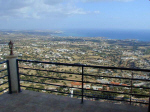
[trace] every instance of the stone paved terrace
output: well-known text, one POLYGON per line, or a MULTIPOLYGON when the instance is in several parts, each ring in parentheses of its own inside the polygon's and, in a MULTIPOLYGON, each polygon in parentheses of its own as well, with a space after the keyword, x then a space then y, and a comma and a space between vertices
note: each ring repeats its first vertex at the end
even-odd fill
POLYGON ((51 94, 37 92, 25 90, 24 89, 21 93, 17 93, 9 94, 7 93, 0 95, 0 112, 147 112, 147 108, 144 108, 130 105, 126 104, 115 104, 103 102, 93 101, 88 100, 84 100, 84 104, 79 103, 82 101, 80 99, 72 98, 64 96, 55 95, 51 94))

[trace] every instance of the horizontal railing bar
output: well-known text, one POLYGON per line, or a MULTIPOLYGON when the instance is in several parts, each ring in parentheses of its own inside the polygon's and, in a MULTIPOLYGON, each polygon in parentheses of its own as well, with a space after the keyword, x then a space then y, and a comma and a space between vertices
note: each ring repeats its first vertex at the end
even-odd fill
POLYGON ((8 69, 3 69, 1 70, 0 71, 0 72, 5 71, 8 69))
POLYGON ((103 83, 93 82, 85 81, 82 83, 87 83, 98 84, 107 85, 114 86, 127 87, 140 88, 146 89, 150 89, 149 87, 140 87, 136 86, 138 87, 134 86, 130 86, 120 85, 113 84, 103 83))
POLYGON ((38 63, 51 64, 59 65, 72 66, 84 66, 81 64, 75 64, 63 63, 51 62, 47 62, 37 61, 29 60, 25 60, 17 59, 18 61, 27 62, 38 63))
POLYGON ((6 63, 8 61, 6 60, 1 62, 0 63, 1 64, 6 63))
POLYGON ((23 86, 21 84, 21 87, 33 88, 34 89, 43 90, 55 92, 67 94, 79 96, 83 96, 79 94, 74 94, 63 92, 51 90, 46 89, 42 89, 33 87, 23 86))
POLYGON ((83 67, 81 66, 86 67, 98 68, 107 69, 113 69, 124 70, 137 71, 150 72, 150 70, 148 69, 144 69, 134 68, 130 68, 116 67, 102 66, 86 65, 84 64, 74 64, 64 63, 50 62, 45 62, 39 61, 25 60, 17 59, 18 61, 27 62, 38 63, 51 64, 60 65, 73 66, 78 66, 83 67))
MULTIPOLYGON (((146 79, 130 78, 123 77, 119 77, 107 76, 100 76, 88 74, 84 74, 84 76, 88 76, 97 77, 101 77, 112 78, 121 79, 134 80, 146 81, 150 81, 150 80, 146 79)), ((69 74, 82 75, 80 73, 76 73, 66 72, 61 72, 50 70, 46 70, 36 69, 28 68, 20 67, 18 68, 25 69, 36 70, 40 71, 44 71, 58 73, 62 73, 69 74)))
POLYGON ((22 80, 22 79, 19 81, 24 81, 29 82, 41 84, 49 85, 61 87, 65 87, 72 88, 80 89, 82 88, 73 87, 65 86, 53 84, 45 83, 36 82, 27 80, 22 80))
POLYGON ((131 78, 131 80, 133 80, 138 81, 136 80, 141 81, 150 81, 149 79, 143 79, 135 78, 131 78))
MULTIPOLYGON (((105 83, 101 83, 93 82, 85 81, 82 83, 86 83, 99 84, 105 85, 116 86, 123 87, 127 87, 131 88, 129 87, 137 88, 150 89, 149 87, 140 87, 136 86, 138 87, 134 86, 130 86, 118 85, 105 83)), ((75 80, 71 80, 59 78, 48 77, 42 76, 33 75, 29 75, 22 73, 19 74, 21 75, 28 76, 37 77, 46 78, 60 80, 70 81, 79 82, 83 82, 81 81, 75 80)))
POLYGON ((7 81, 5 83, 4 81, 1 85, 0 83, 0 86, 5 84, 9 82, 7 81))
MULTIPOLYGON (((48 91, 61 93, 73 95, 78 96, 83 96, 79 94, 74 94, 63 92, 51 90, 46 89, 42 89, 33 87, 23 86, 21 84, 21 87, 32 88, 33 89, 44 90, 48 91)), ((112 99, 108 98, 110 99, 106 98, 105 98, 94 96, 83 95, 84 97, 97 98, 109 100, 118 101, 120 101, 131 102, 126 100, 116 99, 112 99)), ((131 101, 133 103, 139 103, 143 104, 147 104, 149 103, 141 102, 137 102, 131 101)))
POLYGON ((82 65, 85 67, 99 68, 104 69, 112 69, 123 70, 136 71, 150 72, 150 70, 148 69, 144 69, 134 68, 130 68, 118 67, 114 67, 104 66, 100 66, 86 65, 82 65))
MULTIPOLYGON (((146 89, 150 89, 150 88, 146 87, 142 87, 130 86, 118 85, 112 84, 102 83, 98 83, 85 81, 82 83, 87 83, 98 84, 107 85, 114 86, 127 87, 140 88, 146 89)), ((72 81, 79 82, 83 82, 81 81, 75 80, 71 80, 59 78, 47 77, 43 76, 31 75, 26 74, 22 73, 19 74, 21 75, 28 76, 37 77, 46 78, 59 80, 72 81)))
POLYGON ((9 87, 6 88, 0 91, 1 92, 2 92, 8 89, 9 87))
MULTIPOLYGON (((140 88, 146 89, 150 89, 150 88, 146 87, 142 87, 130 86, 118 85, 112 84, 102 83, 98 83, 85 81, 82 83, 87 83, 98 84, 107 85, 114 86, 127 87, 140 88)), ((42 76, 33 75, 29 75, 22 73, 20 73, 20 75, 29 76, 37 77, 46 78, 59 80, 72 81, 79 82, 83 82, 81 81, 75 80, 71 80, 59 78, 48 77, 42 76)))
MULTIPOLYGON (((133 103, 137 103, 144 104, 148 104, 150 103, 141 102, 137 102, 131 101, 133 103)), ((129 100, 129 102, 130 102, 130 101, 129 100)))
MULTIPOLYGON (((110 93, 114 93, 121 94, 133 95, 137 96, 150 97, 149 95, 144 95, 138 94, 134 94, 122 92, 118 92, 110 91, 99 90, 87 89, 84 88, 84 90, 98 91, 110 93)), ((23 81, 35 83, 43 84, 56 86, 61 87, 66 87, 70 88, 83 89, 81 88, 72 87, 59 85, 44 83, 36 82, 27 80, 20 80, 23 81)))
POLYGON ((97 75, 85 74, 83 75, 86 76, 96 77, 100 77, 113 78, 122 79, 126 79, 130 80, 132 78, 121 77, 117 77, 109 76, 97 75))
POLYGON ((57 73, 64 73, 69 74, 82 75, 80 73, 76 73, 66 72, 62 72, 50 70, 46 70, 38 69, 28 68, 20 67, 18 68, 25 69, 36 70, 40 71, 44 71, 57 73))
MULTIPOLYGON (((89 83, 96 84, 109 85, 115 86, 126 87, 132 87, 137 88, 150 89, 150 88, 146 87, 142 87, 130 86, 118 85, 112 84, 102 83, 98 83, 86 81, 83 82, 84 83, 89 83)), ((81 82, 83 81, 74 80, 71 80, 59 78, 47 77, 43 76, 31 75, 26 74, 22 73, 19 74, 26 76, 30 76, 39 77, 52 79, 61 80, 72 81, 81 82)))
POLYGON ((82 82, 82 81, 75 80, 71 80, 60 78, 47 77, 43 76, 32 75, 28 75, 23 73, 18 73, 21 75, 28 76, 37 77, 46 78, 59 80, 71 81, 82 82))
POLYGON ((0 77, 0 79, 7 77, 9 75, 4 75, 6 76, 0 77))
MULTIPOLYGON (((114 101, 118 101, 131 102, 127 100, 118 99, 106 98, 98 97, 96 96, 92 97, 94 96, 83 95, 86 97, 92 98, 96 98, 108 100, 114 101)), ((150 103, 142 102, 138 102, 130 101, 133 103, 139 103, 144 104, 148 104, 150 103)))
MULTIPOLYGON (((85 76, 89 76, 96 77, 100 77, 111 78, 122 79, 133 80, 146 81, 150 81, 149 79, 143 79, 133 78, 119 77, 108 76, 104 76, 100 75, 102 76, 97 75, 85 74, 83 75, 85 76)), ((76 73, 66 72, 62 72, 50 70, 44 70, 38 69, 28 68, 20 67, 18 68, 25 69, 36 70, 40 71, 44 71, 58 73, 62 73, 69 74, 82 75, 80 73, 76 73)))
POLYGON ((119 92, 111 91, 99 90, 87 89, 84 88, 84 90, 99 91, 109 93, 111 93, 124 94, 137 96, 150 97, 150 95, 146 95, 136 94, 123 92, 119 92))
POLYGON ((134 80, 146 81, 150 81, 149 79, 145 79, 133 78, 120 77, 107 76, 97 75, 85 74, 83 75, 86 76, 90 76, 95 77, 99 77, 112 78, 121 79, 134 80))

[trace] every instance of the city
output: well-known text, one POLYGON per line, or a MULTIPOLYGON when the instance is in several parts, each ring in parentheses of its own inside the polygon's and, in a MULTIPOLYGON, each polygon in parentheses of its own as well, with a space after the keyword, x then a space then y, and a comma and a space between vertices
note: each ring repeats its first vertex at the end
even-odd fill
MULTIPOLYGON (((45 36, 43 32, 40 36, 37 31, 32 31, 32 34, 21 31, 13 32, 1 31, 0 33, 1 41, 0 46, 1 48, 0 53, 1 57, 1 61, 6 60, 6 56, 9 55, 8 39, 14 41, 14 52, 18 57, 18 59, 25 60, 41 61, 37 63, 24 62, 20 61, 19 64, 20 70, 19 68, 20 75, 21 85, 23 85, 22 89, 57 94, 59 94, 55 92, 45 91, 44 89, 55 91, 71 93, 70 97, 80 98, 81 92, 78 88, 82 88, 82 83, 80 83, 82 76, 78 75, 82 73, 81 67, 65 66, 58 65, 52 64, 46 64, 40 62, 47 62, 66 63, 74 64, 79 65, 90 65, 114 67, 120 67, 138 69, 150 69, 150 57, 149 53, 150 49, 150 44, 147 42, 142 42, 135 40, 119 40, 109 39, 102 37, 93 38, 85 37, 62 37, 54 35, 52 32, 46 32, 46 33, 50 33, 45 36), (47 84, 37 84, 33 81, 43 83, 47 84), (44 90, 32 89, 34 88, 39 88, 44 90), (41 78, 40 76, 46 77, 45 78, 41 78), (49 71, 43 71, 47 69, 49 71), (48 72, 52 70, 54 72, 48 72), (47 77, 51 77, 51 79, 47 78, 47 77), (58 85, 63 85, 63 87, 58 85), (33 76, 37 76, 36 78, 33 76), (52 85, 45 85, 50 84, 52 85), (72 89, 70 88, 75 87, 72 89)), ((84 75, 84 81, 88 83, 83 83, 83 88, 85 88, 85 94, 91 96, 84 99, 91 100, 98 100, 102 101, 103 98, 107 102, 116 102, 114 101, 109 101, 111 98, 119 100, 140 102, 147 103, 149 102, 149 98, 144 96, 128 95, 121 93, 130 93, 132 88, 132 93, 137 94, 145 95, 149 96, 149 91, 150 83, 148 82, 150 73, 149 72, 135 71, 112 69, 95 68, 90 67, 86 67, 83 72, 88 76, 84 75), (100 91, 114 91, 120 93, 113 93, 97 92, 100 91), (138 80, 128 80, 133 77, 138 80), (98 98, 89 98, 91 97, 100 97, 98 98), (130 86, 134 86, 135 88, 130 87, 130 86), (140 89, 145 88, 147 89, 140 89), (97 91, 90 91, 95 90, 97 91), (90 74, 90 76, 87 75, 90 74)), ((6 64, 2 64, 0 69, 6 68, 6 64)), ((1 88, 2 91, 8 84, 4 84, 1 88)), ((5 78, 1 79, 1 83, 5 82, 5 78)), ((2 76, 7 74, 7 72, 3 72, 2 76)), ((60 93, 60 95, 65 95, 69 96, 64 93, 60 93)))

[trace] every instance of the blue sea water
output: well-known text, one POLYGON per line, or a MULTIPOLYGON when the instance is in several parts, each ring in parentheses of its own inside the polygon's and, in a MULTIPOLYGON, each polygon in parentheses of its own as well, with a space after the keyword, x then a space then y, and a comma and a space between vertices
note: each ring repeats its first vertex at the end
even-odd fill
POLYGON ((63 30, 62 29, 63 33, 58 35, 61 36, 66 36, 81 37, 106 37, 108 39, 135 39, 139 41, 143 41, 150 42, 150 30, 108 30, 92 29, 70 29, 68 30, 63 30))

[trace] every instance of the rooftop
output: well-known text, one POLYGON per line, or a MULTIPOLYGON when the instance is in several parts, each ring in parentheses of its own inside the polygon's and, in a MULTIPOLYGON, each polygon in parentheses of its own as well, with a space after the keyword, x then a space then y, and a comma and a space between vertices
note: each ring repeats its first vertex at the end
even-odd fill
POLYGON ((0 96, 0 108, 1 112, 147 112, 147 108, 139 107, 127 104, 116 104, 105 102, 96 101, 84 100, 84 104, 81 104, 81 99, 72 98, 65 96, 56 95, 52 94, 38 92, 26 90, 24 90, 20 93, 15 93, 11 94, 5 93, 1 95, 0 96))

